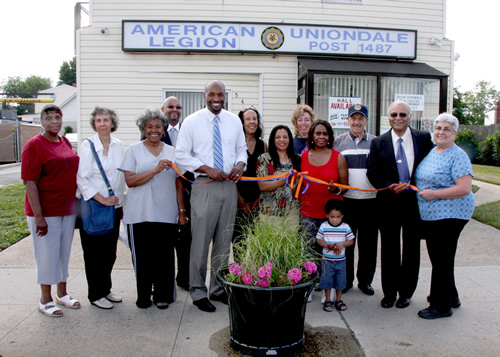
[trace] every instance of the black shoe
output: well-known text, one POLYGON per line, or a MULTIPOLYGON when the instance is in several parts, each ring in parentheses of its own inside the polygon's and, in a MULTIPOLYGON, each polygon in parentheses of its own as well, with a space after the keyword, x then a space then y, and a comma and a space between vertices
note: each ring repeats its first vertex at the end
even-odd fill
POLYGON ((199 308, 201 310, 207 312, 215 312, 216 308, 208 299, 209 298, 203 298, 192 302, 194 303, 193 304, 199 308))
POLYGON ((151 300, 146 300, 142 301, 138 300, 136 302, 136 306, 139 308, 144 309, 148 308, 153 305, 151 300))
POLYGON ((381 306, 384 308, 389 308, 393 307, 396 300, 396 298, 394 297, 384 297, 381 301, 381 306))
POLYGON ((410 298, 407 298, 401 297, 397 300, 396 307, 399 308, 405 308, 409 306, 410 304, 410 298))
POLYGON ((169 303, 167 302, 154 302, 154 303, 158 309, 167 309, 169 305, 169 303))
POLYGON ((441 312, 433 308, 429 307, 427 308, 419 311, 418 314, 421 318, 428 319, 435 319, 439 318, 448 317, 452 315, 453 313, 451 309, 447 311, 443 312, 441 312))
POLYGON ((222 294, 218 295, 212 295, 210 296, 210 300, 214 301, 218 301, 223 303, 224 304, 228 305, 228 297, 226 293, 224 291, 222 294))
POLYGON ((352 284, 348 285, 342 290, 343 295, 344 294, 347 293, 353 286, 352 284))
MULTIPOLYGON (((461 302, 458 296, 457 296, 453 299, 452 297, 451 305, 449 305, 453 308, 459 308, 461 306, 461 302)), ((431 303, 431 295, 427 296, 427 300, 430 304, 431 303)))
POLYGON ((358 284, 358 287, 364 294, 369 295, 374 295, 374 291, 373 287, 369 284, 358 284))

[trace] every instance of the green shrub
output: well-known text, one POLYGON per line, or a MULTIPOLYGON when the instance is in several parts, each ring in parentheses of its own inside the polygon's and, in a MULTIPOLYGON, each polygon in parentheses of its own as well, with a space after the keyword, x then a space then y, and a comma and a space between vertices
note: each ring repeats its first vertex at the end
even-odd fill
POLYGON ((455 142, 458 146, 462 148, 468 155, 471 161, 471 162, 475 162, 478 154, 478 148, 479 144, 476 132, 470 129, 465 129, 463 130, 459 130, 456 137, 455 142))
POLYGON ((498 131, 487 137, 479 146, 479 149, 477 157, 479 163, 486 165, 496 166, 500 166, 500 133, 498 131))

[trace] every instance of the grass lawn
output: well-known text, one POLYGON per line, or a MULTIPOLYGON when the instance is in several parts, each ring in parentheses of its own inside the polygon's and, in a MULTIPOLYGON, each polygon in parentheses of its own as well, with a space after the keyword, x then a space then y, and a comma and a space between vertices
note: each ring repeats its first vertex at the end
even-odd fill
POLYGON ((24 200, 25 188, 22 183, 18 183, 0 188, 0 251, 15 243, 29 234, 26 218, 24 211, 24 200))
POLYGON ((500 200, 495 202, 488 203, 476 207, 473 216, 473 218, 481 222, 492 226, 500 230, 500 200))
POLYGON ((477 180, 498 185, 500 185, 500 167, 473 164, 474 179, 477 180))

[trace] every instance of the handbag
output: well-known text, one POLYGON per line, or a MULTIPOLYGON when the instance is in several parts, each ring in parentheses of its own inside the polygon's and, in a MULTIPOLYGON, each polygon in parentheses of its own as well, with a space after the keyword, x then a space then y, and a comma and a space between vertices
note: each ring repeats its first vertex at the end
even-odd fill
MULTIPOLYGON (((94 199, 84 200, 82 197, 81 201, 81 208, 82 226, 86 233, 91 236, 96 235, 102 235, 110 233, 113 231, 115 218, 115 206, 107 206, 100 203, 94 199)), ((113 196, 115 195, 111 187, 95 149, 93 142, 89 139, 85 139, 89 141, 93 154, 99 169, 108 189, 109 196, 113 196)))

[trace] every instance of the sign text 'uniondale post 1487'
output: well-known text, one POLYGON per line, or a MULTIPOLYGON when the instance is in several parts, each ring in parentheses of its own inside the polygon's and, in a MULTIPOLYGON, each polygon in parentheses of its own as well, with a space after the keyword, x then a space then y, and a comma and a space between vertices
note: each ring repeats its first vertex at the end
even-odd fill
POLYGON ((303 54, 344 55, 416 59, 416 40, 417 34, 415 30, 406 30, 309 25, 291 24, 237 23, 146 21, 124 20, 122 24, 123 36, 122 47, 124 51, 142 52, 147 51, 217 52, 241 52, 303 54))

